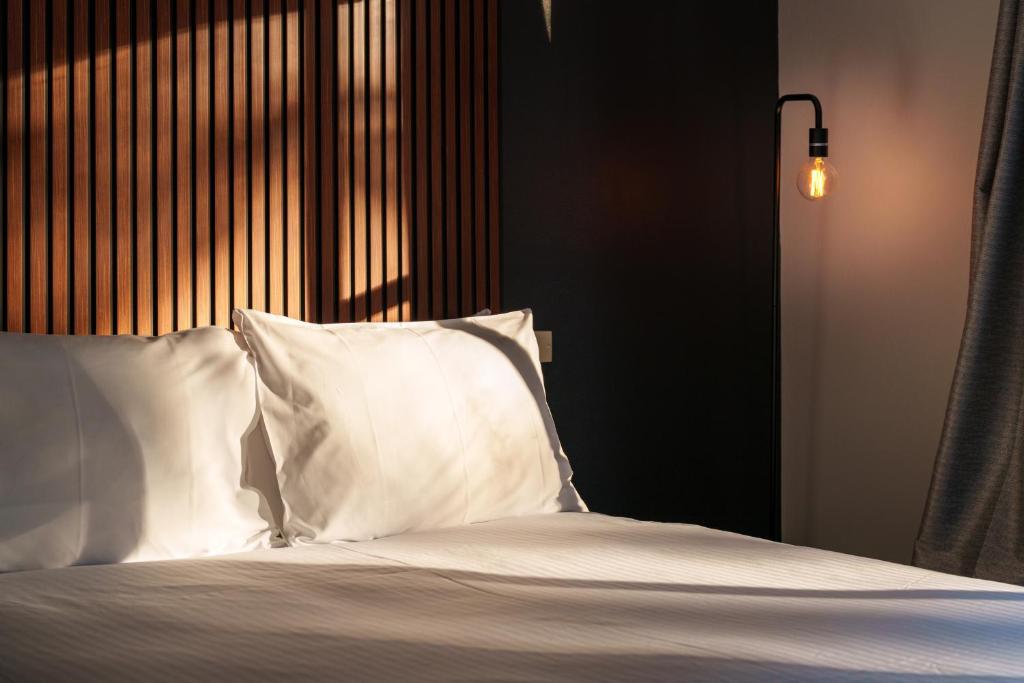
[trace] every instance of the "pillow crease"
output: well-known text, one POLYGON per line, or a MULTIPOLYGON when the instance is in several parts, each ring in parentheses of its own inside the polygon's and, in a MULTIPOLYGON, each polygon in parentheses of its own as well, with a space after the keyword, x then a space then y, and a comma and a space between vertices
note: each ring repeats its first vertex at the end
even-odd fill
POLYGON ((365 374, 360 370, 363 366, 357 354, 346 340, 334 330, 325 327, 324 330, 343 345, 347 352, 354 360, 358 372, 357 377, 360 393, 364 404, 367 408, 366 412, 368 425, 373 440, 374 460, 376 467, 376 482, 384 519, 390 519, 390 500, 385 478, 380 436, 366 390, 366 383, 365 374))
MULTIPOLYGON (((195 455, 195 444, 190 422, 184 421, 184 429, 186 433, 185 440, 189 472, 188 481, 188 494, 187 503, 189 536, 196 537, 195 512, 195 484, 196 478, 195 455)), ((166 343, 169 353, 169 357, 176 367, 178 375, 182 378, 182 390, 186 395, 186 401, 191 406, 193 402, 189 399, 191 392, 191 376, 184 368, 178 353, 177 344, 177 338, 170 335, 166 335, 160 338, 166 343)))
POLYGON ((403 325, 402 329, 416 336, 419 341, 426 347, 436 367, 444 385, 446 394, 451 408, 452 415, 459 437, 464 485, 464 511, 462 521, 465 525, 468 520, 471 507, 471 490, 469 480, 466 449, 464 432, 461 425, 448 378, 433 349, 428 341, 416 330, 403 325))
POLYGON ((69 353, 65 344, 61 343, 60 345, 67 375, 67 379, 75 420, 77 468, 77 483, 78 503, 77 507, 78 529, 75 558, 80 558, 84 547, 85 525, 84 457, 83 436, 81 414, 76 383, 69 353))

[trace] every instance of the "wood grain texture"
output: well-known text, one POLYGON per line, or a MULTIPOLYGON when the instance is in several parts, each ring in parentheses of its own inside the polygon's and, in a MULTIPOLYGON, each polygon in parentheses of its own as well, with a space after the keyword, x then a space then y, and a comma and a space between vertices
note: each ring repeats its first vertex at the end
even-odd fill
POLYGON ((294 318, 303 318, 302 249, 302 200, 300 180, 300 153, 302 141, 302 108, 300 100, 301 72, 301 60, 299 50, 299 36, 302 27, 298 0, 286 0, 283 16, 284 22, 284 96, 282 119, 284 123, 284 164, 285 280, 285 310, 287 315, 294 318))
POLYGON ((248 306, 314 321, 404 320, 463 315, 498 302, 498 65, 496 0, 46 0, 5 0, 0 98, 0 227, 0 330, 65 334, 153 334, 211 324, 230 325, 231 308, 248 306))
MULTIPOLYGON (((341 133, 336 116, 336 82, 339 72, 339 61, 336 57, 329 60, 308 59, 306 73, 308 83, 307 98, 311 89, 320 102, 319 110, 310 106, 309 111, 316 115, 307 118, 306 138, 310 151, 307 203, 310 225, 307 241, 307 280, 314 281, 321 321, 334 322, 339 319, 337 291, 338 279, 336 271, 338 264, 336 241, 342 238, 335 207, 338 146, 337 139, 341 133), (311 239, 316 249, 309 249, 311 239), (311 276, 315 268, 316 276, 311 276)), ((306 14, 311 27, 307 35, 315 44, 306 46, 307 55, 323 54, 338 55, 337 36, 341 24, 340 9, 323 2, 318 8, 306 14)))
POLYGON ((21 6, 4 8, 8 19, 6 55, 8 69, 5 86, 6 139, 5 144, 5 232, 4 236, 5 290, 5 313, 3 323, 12 331, 28 330, 28 308, 26 299, 29 289, 25 280, 28 276, 26 253, 27 228, 26 199, 28 142, 24 137, 27 96, 27 72, 24 52, 24 27, 21 23, 23 14, 21 6))
POLYGON ((399 92, 398 65, 397 0, 384 0, 383 5, 383 95, 384 116, 383 120, 384 162, 384 278, 384 293, 385 321, 398 321, 401 308, 399 297, 401 288, 400 257, 402 245, 398 215, 400 201, 398 167, 399 120, 398 116, 399 92))
POLYGON ((115 179, 113 175, 113 137, 112 133, 113 97, 112 20, 110 3, 98 2, 94 4, 93 29, 93 109, 95 119, 93 129, 93 167, 95 181, 93 185, 93 228, 94 292, 93 311, 96 334, 105 335, 113 334, 116 310, 114 279, 114 253, 115 247, 113 229, 115 179))
POLYGON ((232 107, 230 88, 230 27, 228 21, 228 0, 213 0, 212 13, 212 56, 213 67, 211 83, 212 117, 212 127, 211 151, 213 158, 213 296, 213 323, 219 326, 229 326, 231 317, 231 222, 233 213, 230 176, 231 149, 230 122, 232 107))
POLYGON ((369 295, 370 317, 371 321, 382 321, 384 314, 384 289, 386 285, 384 270, 384 242, 385 234, 383 202, 384 185, 382 171, 384 149, 383 120, 383 31, 382 0, 365 0, 367 14, 367 57, 368 65, 366 87, 368 91, 367 124, 366 130, 368 142, 368 174, 367 185, 369 197, 369 295))
POLYGON ((253 0, 250 7, 249 38, 249 58, 248 73, 250 80, 249 130, 250 192, 250 277, 251 307, 266 311, 267 301, 267 274, 266 247, 267 225, 266 194, 267 187, 266 168, 266 112, 267 108, 266 89, 266 9, 265 0, 253 0))
POLYGON ((396 2, 398 14, 398 45, 399 115, 400 161, 398 193, 401 247, 399 256, 401 280, 398 295, 400 305, 399 318, 404 321, 413 319, 414 271, 413 249, 416 238, 414 227, 415 188, 413 184, 414 172, 414 137, 415 107, 413 81, 415 77, 413 67, 414 61, 413 22, 414 2, 396 2))
POLYGON ((351 193, 353 237, 351 259, 353 266, 353 322, 367 321, 368 303, 367 299, 369 278, 368 269, 369 261, 367 237, 368 180, 367 169, 367 77, 366 2, 350 3, 351 31, 351 73, 352 151, 351 156, 352 180, 351 193))
POLYGON ((215 131, 212 125, 211 72, 213 63, 210 57, 213 35, 210 25, 210 3, 204 0, 195 4, 195 27, 194 42, 193 121, 195 132, 192 154, 194 161, 193 189, 194 241, 194 257, 195 279, 193 285, 196 326, 206 326, 213 322, 213 307, 212 206, 211 152, 215 131))
MULTIPOLYGON (((333 8, 337 16, 337 29, 334 35, 333 48, 337 53, 336 68, 332 81, 333 91, 325 91, 320 95, 325 99, 333 99, 336 113, 334 135, 326 137, 324 145, 330 144, 335 154, 335 164, 324 171, 329 175, 332 169, 336 169, 336 193, 333 200, 336 219, 331 223, 330 214, 324 219, 323 229, 325 245, 329 234, 335 232, 333 226, 337 225, 334 258, 337 264, 336 269, 335 305, 338 321, 348 322, 353 320, 353 276, 352 176, 352 104, 354 100, 352 89, 352 24, 351 5, 342 3, 333 8)), ((330 194, 330 180, 324 194, 330 194)))
POLYGON ((429 225, 431 252, 431 308, 428 317, 445 318, 445 254, 444 250, 445 238, 444 153, 443 148, 445 131, 443 89, 444 47, 441 12, 442 0, 428 0, 429 12, 429 30, 427 34, 428 56, 430 64, 429 79, 430 103, 429 118, 430 144, 428 159, 431 190, 429 203, 431 211, 429 225))
POLYGON ((174 288, 173 163, 174 155, 172 94, 175 78, 172 68, 172 57, 174 45, 170 2, 155 2, 156 26, 155 38, 156 46, 156 70, 153 86, 156 92, 156 106, 154 112, 154 125, 156 134, 155 167, 156 185, 153 199, 156 211, 155 233, 156 237, 156 334, 164 334, 175 329, 174 308, 175 299, 174 288))
MULTIPOLYGON (((92 151, 90 132, 92 117, 90 102, 92 88, 90 50, 90 29, 92 18, 88 3, 72 3, 72 47, 68 53, 75 56, 72 72, 72 162, 72 184, 71 191, 73 247, 72 264, 72 329, 74 334, 90 334, 94 332, 92 294, 92 263, 91 254, 93 238, 91 210, 94 180, 91 163, 92 151)), ((15 188, 11 183, 8 190, 13 194, 15 188)), ((14 297, 9 295, 9 302, 14 304, 14 297)))
POLYGON ((51 129, 51 144, 48 165, 51 169, 51 225, 50 332, 58 334, 67 334, 70 330, 70 259, 69 162, 69 84, 70 80, 69 51, 69 2, 57 0, 52 6, 51 109, 50 117, 51 129))
MULTIPOLYGON (((330 305, 334 300, 334 295, 321 297, 321 288, 329 278, 324 275, 320 244, 322 184, 324 180, 320 172, 323 162, 320 141, 320 124, 322 113, 317 106, 303 106, 303 140, 302 183, 305 189, 302 204, 303 213, 304 245, 303 258, 306 266, 303 275, 305 310, 303 315, 305 319, 333 320, 333 314, 328 311, 321 312, 324 301, 330 305)), ((333 61, 319 59, 323 43, 321 33, 326 31, 329 35, 334 29, 334 18, 329 4, 310 3, 302 8, 302 40, 314 41, 312 46, 302 46, 302 90, 301 101, 305 102, 312 89, 312 99, 323 107, 327 105, 320 93, 322 72, 332 73, 333 61), (321 9, 326 9, 325 17, 321 17, 321 9), (326 69, 319 68, 326 61, 326 69)), ((333 250, 329 259, 333 265, 333 250)))
POLYGON ((267 155, 268 189, 268 236, 267 240, 269 295, 268 310, 276 315, 284 314, 285 297, 284 245, 284 139, 285 123, 281 116, 284 99, 283 86, 284 58, 283 43, 284 24, 282 14, 283 0, 268 0, 268 15, 266 28, 268 73, 267 78, 267 93, 269 112, 267 121, 268 151, 267 155))
POLYGON ((47 198, 47 141, 49 134, 47 116, 48 79, 46 45, 47 12, 46 2, 30 3, 27 18, 29 29, 28 47, 30 70, 28 81, 28 122, 29 126, 27 166, 28 194, 28 230, 29 272, 28 279, 29 317, 29 332, 46 333, 48 326, 47 312, 49 279, 48 248, 48 231, 49 209, 47 198))
POLYGON ((246 124, 248 114, 249 98, 248 68, 247 0, 234 0, 232 7, 231 40, 230 56, 231 60, 233 108, 231 116, 233 165, 231 170, 233 223, 232 280, 233 295, 231 303, 232 307, 249 307, 249 258, 248 254, 250 219, 250 203, 248 193, 248 128, 246 124))
POLYGON ((416 0, 411 5, 415 16, 413 21, 414 67, 413 98, 415 102, 413 127, 414 147, 415 191, 412 197, 414 201, 413 228, 416 243, 415 317, 428 319, 431 315, 431 187, 430 182, 431 130, 429 48, 429 21, 427 0, 416 0))
POLYGON ((5 223, 6 227, 5 260, 7 265, 6 309, 5 330, 18 332, 26 331, 25 286, 26 267, 25 260, 25 161, 26 157, 25 124, 25 97, 26 83, 24 45, 24 21, 22 3, 9 0, 7 20, 7 70, 6 75, 7 89, 6 98, 7 112, 5 175, 6 210, 5 223))
POLYGON ((176 0, 174 59, 176 76, 174 98, 175 137, 173 146, 175 173, 174 179, 176 255, 176 301, 175 318, 177 328, 193 327, 196 323, 193 307, 193 293, 195 282, 193 267, 194 206, 192 180, 194 172, 193 166, 192 115, 193 98, 192 83, 192 0, 176 0))
MULTIPOLYGON (((155 296, 153 255, 154 251, 153 218, 153 143, 154 129, 152 116, 154 91, 152 86, 154 42, 152 38, 152 27, 153 17, 150 3, 139 2, 135 4, 134 89, 135 200, 135 304, 136 334, 149 335, 154 333, 155 296)), ((87 241, 76 234, 75 244, 87 241)))
MULTIPOLYGON (((132 135, 133 82, 132 77, 132 0, 117 0, 114 15, 114 101, 115 105, 114 136, 115 150, 114 217, 116 228, 116 334, 132 334, 136 329, 134 306, 134 198, 133 194, 134 162, 134 146, 132 135)), ((56 317, 58 304, 55 298, 53 309, 56 317)), ((59 85, 54 78, 54 94, 59 85)), ((54 30, 55 39, 58 33, 55 21, 54 30)), ((54 113, 59 109, 54 100, 54 113)), ((54 69, 58 58, 54 53, 54 69)), ((59 196, 55 184, 54 197, 59 196)))
MULTIPOLYGON (((0 327, 7 324, 7 255, 6 250, 8 239, 7 204, 7 100, 8 74, 6 68, 0 70, 0 327)), ((8 54, 9 18, 7 0, 1 0, 0 5, 0 54, 0 63, 7 65, 8 54)))

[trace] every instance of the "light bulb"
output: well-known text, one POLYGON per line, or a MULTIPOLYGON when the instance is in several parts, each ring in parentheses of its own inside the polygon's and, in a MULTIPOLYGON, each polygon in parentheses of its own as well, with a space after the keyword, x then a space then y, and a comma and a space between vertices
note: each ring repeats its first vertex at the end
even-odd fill
POLYGON ((825 157, 814 157, 809 159, 801 166, 796 179, 798 188, 803 197, 813 201, 821 199, 830 194, 836 189, 838 172, 834 166, 825 157))

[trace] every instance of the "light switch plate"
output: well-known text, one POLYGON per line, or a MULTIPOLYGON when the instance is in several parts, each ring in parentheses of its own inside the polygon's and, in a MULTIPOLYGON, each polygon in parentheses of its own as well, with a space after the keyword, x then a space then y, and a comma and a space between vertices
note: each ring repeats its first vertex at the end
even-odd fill
POLYGON ((543 363, 548 363, 552 362, 553 350, 553 344, 552 331, 547 331, 537 330, 535 333, 539 348, 540 361, 543 363))

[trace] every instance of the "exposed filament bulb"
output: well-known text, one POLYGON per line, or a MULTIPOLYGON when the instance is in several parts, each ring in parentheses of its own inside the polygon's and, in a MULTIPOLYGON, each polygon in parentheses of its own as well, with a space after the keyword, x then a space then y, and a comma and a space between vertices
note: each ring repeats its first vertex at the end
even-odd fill
POLYGON ((802 195, 809 200, 815 201, 823 198, 835 190, 837 178, 837 172, 834 166, 824 157, 812 157, 802 165, 797 177, 797 186, 802 195))

